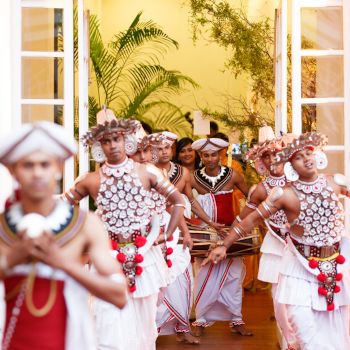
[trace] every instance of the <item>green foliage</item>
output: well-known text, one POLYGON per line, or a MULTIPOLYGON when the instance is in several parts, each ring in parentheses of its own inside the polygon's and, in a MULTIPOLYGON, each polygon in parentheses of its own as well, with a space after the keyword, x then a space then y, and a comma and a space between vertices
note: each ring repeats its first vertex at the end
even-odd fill
POLYGON ((105 105, 114 110, 117 117, 126 118, 133 116, 140 120, 149 121, 157 118, 156 126, 160 129, 168 129, 172 131, 181 130, 183 136, 190 134, 190 127, 184 128, 183 114, 179 108, 171 103, 172 96, 180 94, 190 88, 195 88, 199 86, 189 77, 176 70, 168 70, 160 64, 161 59, 170 49, 178 49, 178 43, 167 35, 157 24, 152 21, 141 22, 141 11, 136 16, 128 28, 114 35, 108 43, 104 43, 101 33, 98 18, 94 15, 90 16, 90 53, 92 72, 92 84, 96 87, 97 95, 89 97, 89 125, 95 124, 96 113, 105 105))
MULTIPOLYGON (((234 8, 227 0, 218 1, 214 0, 188 0, 191 11, 191 19, 193 30, 193 37, 195 41, 199 34, 205 34, 218 45, 228 50, 230 56, 225 63, 227 69, 235 75, 243 77, 248 76, 253 94, 253 98, 249 106, 245 98, 241 97, 224 96, 224 111, 205 111, 210 115, 219 120, 229 127, 240 130, 242 139, 248 129, 251 138, 256 138, 258 128, 265 124, 273 126, 274 122, 274 61, 273 57, 274 43, 274 29, 270 19, 266 17, 256 21, 249 20, 243 7, 234 8)), ((316 77, 316 59, 308 58, 303 60, 302 69, 302 84, 304 97, 315 97, 316 91, 315 87, 316 77)), ((316 112, 314 106, 303 106, 303 131, 316 130, 316 112)), ((288 64, 288 102, 289 130, 291 125, 291 65, 288 64)), ((305 49, 313 47, 313 43, 305 38, 302 38, 302 47, 305 49)), ((291 58, 290 40, 288 40, 288 58, 290 64, 291 58)))
POLYGON ((203 29, 219 46, 229 49, 229 57, 226 62, 226 66, 236 77, 243 73, 247 73, 252 82, 252 90, 257 94, 257 98, 262 98, 266 100, 271 100, 274 96, 273 83, 274 79, 273 68, 273 28, 268 17, 258 21, 250 21, 245 13, 243 8, 235 8, 230 5, 228 1, 202 0, 189 0, 191 11, 191 19, 195 41, 203 29))

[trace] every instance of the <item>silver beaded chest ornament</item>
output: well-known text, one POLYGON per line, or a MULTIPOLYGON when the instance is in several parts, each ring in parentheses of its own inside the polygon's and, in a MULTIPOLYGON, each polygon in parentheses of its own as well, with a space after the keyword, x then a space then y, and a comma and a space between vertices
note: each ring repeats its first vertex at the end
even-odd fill
POLYGON ((135 277, 143 273, 143 268, 139 265, 144 259, 143 255, 139 253, 139 249, 147 243, 147 237, 151 229, 151 221, 153 214, 162 214, 163 208, 157 205, 160 195, 155 191, 148 191, 144 189, 140 180, 134 168, 134 164, 133 160, 127 158, 123 163, 115 166, 110 165, 106 162, 101 168, 101 180, 99 192, 96 201, 98 209, 98 214, 104 223, 109 235, 112 245, 112 249, 118 252, 116 258, 122 265, 124 273, 127 278, 130 292, 136 291, 136 284, 135 277))
MULTIPOLYGON (((297 192, 300 202, 300 214, 295 224, 304 227, 303 243, 305 246, 330 247, 338 243, 344 231, 344 214, 343 207, 332 187, 328 185, 327 179, 324 175, 320 175, 317 180, 311 183, 296 181, 293 185, 297 192)), ((342 274, 337 272, 337 265, 345 263, 345 258, 337 252, 328 258, 322 259, 316 255, 309 259, 309 266, 313 269, 318 269, 320 273, 316 276, 319 283, 318 293, 326 298, 327 306, 327 310, 331 311, 334 310, 334 293, 340 292, 340 286, 335 283, 342 280, 342 274)))

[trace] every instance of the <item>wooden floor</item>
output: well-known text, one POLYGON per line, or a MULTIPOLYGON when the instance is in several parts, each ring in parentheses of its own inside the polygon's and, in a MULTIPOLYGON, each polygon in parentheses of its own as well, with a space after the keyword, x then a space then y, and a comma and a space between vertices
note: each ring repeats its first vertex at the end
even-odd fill
POLYGON ((216 322, 213 326, 206 329, 205 333, 201 339, 201 344, 196 346, 177 343, 174 336, 163 336, 158 338, 157 343, 157 350, 168 350, 187 349, 191 348, 201 350, 225 349, 230 350, 279 350, 275 322, 273 319, 273 314, 272 303, 269 291, 258 291, 256 292, 246 292, 243 301, 243 314, 247 328, 253 331, 254 335, 251 337, 244 337, 231 333, 227 322, 216 322))

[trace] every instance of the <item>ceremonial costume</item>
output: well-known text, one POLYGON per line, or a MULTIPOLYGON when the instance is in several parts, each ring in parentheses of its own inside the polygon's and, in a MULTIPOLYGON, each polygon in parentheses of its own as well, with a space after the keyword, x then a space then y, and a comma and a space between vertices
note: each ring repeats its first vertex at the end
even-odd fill
MULTIPOLYGON (((64 272, 42 263, 31 262, 27 264, 20 264, 6 271, 6 276, 4 280, 6 303, 6 324, 4 333, 2 349, 25 349, 29 347, 35 349, 66 350, 75 350, 79 348, 90 349, 96 349, 93 329, 89 314, 87 302, 87 291, 64 272)), ((63 127, 47 122, 39 122, 34 124, 26 124, 18 131, 1 140, 0 147, 0 162, 8 166, 15 163, 20 159, 36 151, 45 152, 63 161, 74 154, 76 147, 74 139, 63 127)), ((43 218, 46 228, 53 233, 58 246, 65 246, 80 233, 85 221, 86 213, 61 201, 57 201, 55 208, 49 215, 43 218)), ((0 239, 3 244, 11 247, 17 240, 18 225, 22 222, 23 216, 22 208, 20 203, 16 203, 0 215, 0 239)))
MULTIPOLYGON (((122 163, 114 165, 105 162, 100 169, 100 186, 98 195, 96 199, 97 213, 104 223, 109 235, 113 249, 112 254, 121 264, 128 283, 130 293, 127 305, 121 310, 103 301, 96 299, 94 303, 94 310, 98 340, 98 349, 125 349, 142 350, 155 349, 155 341, 157 337, 156 319, 158 292, 169 283, 168 268, 163 257, 161 247, 152 245, 165 228, 161 225, 164 221, 162 217, 164 208, 157 205, 160 200, 160 194, 153 190, 146 190, 143 186, 138 175, 137 168, 141 165, 126 157, 122 163)), ((139 139, 136 134, 140 131, 141 124, 134 120, 114 120, 96 126, 83 137, 84 144, 94 146, 102 138, 104 134, 113 133, 124 135, 127 154, 132 154, 136 152, 139 139)))
MULTIPOLYGON (((285 226, 288 221, 284 211, 280 210, 265 220, 265 224, 268 229, 260 249, 261 255, 259 263, 258 279, 272 284, 272 296, 276 321, 282 332, 285 342, 291 346, 296 344, 296 340, 291 326, 288 320, 286 309, 284 304, 278 304, 276 297, 276 291, 279 278, 279 272, 283 255, 286 248, 286 239, 288 233, 285 226)), ((262 158, 266 152, 270 152, 274 154, 281 149, 283 145, 286 141, 287 137, 282 137, 284 138, 267 140, 256 145, 246 153, 246 159, 254 162, 256 169, 260 175, 266 175, 262 183, 268 197, 274 188, 284 188, 287 184, 287 180, 285 175, 278 177, 271 175, 269 171, 262 162, 262 158)), ((254 203, 250 200, 251 194, 246 205, 250 209, 255 210, 260 203, 254 203)))
MULTIPOLYGON (((303 182, 296 179, 291 185, 300 202, 300 209, 299 216, 294 222, 290 223, 290 236, 288 240, 287 249, 283 257, 280 273, 280 279, 276 295, 278 302, 286 305, 289 318, 301 349, 321 349, 334 350, 350 348, 348 309, 350 303, 349 276, 349 268, 350 248, 348 239, 344 235, 344 214, 341 202, 331 186, 328 179, 325 175, 319 175, 315 182, 303 182), (303 234, 298 236, 295 232, 298 228, 303 230, 303 234)), ((308 147, 317 148, 323 147, 326 142, 321 134, 313 133, 308 133, 302 135, 277 154, 277 160, 288 161, 295 153, 308 147)), ((324 160, 324 156, 316 155, 316 161, 319 166, 324 160)))
MULTIPOLYGON (((193 278, 192 273, 191 257, 188 248, 184 249, 182 245, 178 244, 176 237, 174 242, 167 242, 165 252, 169 252, 169 247, 171 250, 171 266, 170 270, 172 283, 161 293, 160 297, 161 303, 158 308, 156 321, 158 329, 160 335, 167 335, 175 333, 186 333, 190 332, 189 316, 192 305, 192 282, 193 278)), ((167 176, 172 184, 176 186, 183 176, 183 167, 170 161, 170 170, 168 171, 167 176)), ((166 144, 171 146, 176 139, 178 135, 168 132, 161 133, 161 144, 166 144)), ((190 217, 191 213, 191 206, 186 196, 183 195, 186 203, 185 216, 190 217)), ((168 255, 166 258, 169 259, 168 255)))
MULTIPOLYGON (((216 321, 231 321, 231 326, 236 326, 244 324, 241 311, 242 305, 242 283, 245 273, 245 268, 242 257, 225 259, 216 265, 210 264, 200 267, 202 259, 196 259, 195 263, 199 271, 195 278, 194 292, 196 313, 196 320, 193 324, 196 326, 205 327, 209 326, 216 321)), ((221 166, 219 174, 215 177, 208 176, 205 172, 205 168, 194 171, 194 179, 209 192, 203 195, 198 195, 197 200, 206 213, 213 221, 227 225, 231 225, 234 220, 232 190, 227 191, 222 190, 232 177, 232 169, 221 166)), ((227 142, 220 139, 212 138, 197 140, 192 144, 192 148, 200 152, 207 151, 218 151, 228 146, 227 142)))

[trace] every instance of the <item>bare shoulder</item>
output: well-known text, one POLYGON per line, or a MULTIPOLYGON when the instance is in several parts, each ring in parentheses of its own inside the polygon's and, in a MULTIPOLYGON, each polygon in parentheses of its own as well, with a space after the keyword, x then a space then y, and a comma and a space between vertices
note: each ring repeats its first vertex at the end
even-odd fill
POLYGON ((255 189, 251 188, 249 192, 252 191, 252 192, 250 195, 250 196, 253 201, 256 200, 256 201, 261 202, 267 198, 267 193, 265 188, 263 184, 262 183, 258 183, 255 187, 255 189))

